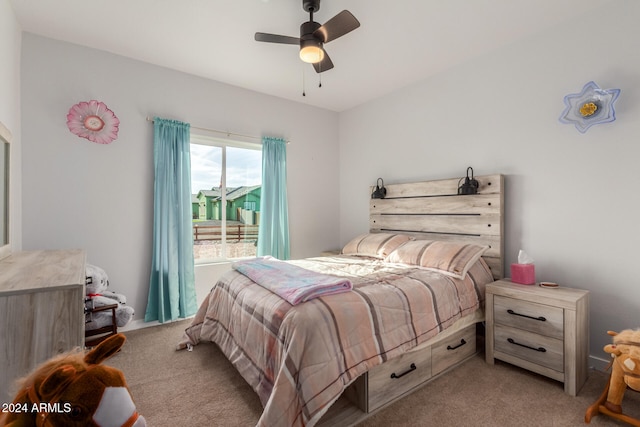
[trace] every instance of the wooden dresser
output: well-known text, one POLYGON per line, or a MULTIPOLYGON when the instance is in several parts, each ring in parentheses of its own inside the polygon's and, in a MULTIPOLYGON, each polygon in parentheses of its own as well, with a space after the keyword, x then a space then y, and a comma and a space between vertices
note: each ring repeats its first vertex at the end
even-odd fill
POLYGON ((565 287, 551 288, 543 288, 536 285, 519 285, 505 279, 486 285, 486 362, 492 364, 497 359, 513 364, 564 383, 564 389, 567 394, 575 396, 587 379, 588 369, 589 327, 589 291, 565 287))
POLYGON ((0 367, 0 402, 8 402, 12 401, 11 391, 14 380, 28 373, 37 365, 55 355, 84 345, 84 324, 85 262, 86 256, 84 250, 54 250, 17 252, 0 261, 0 367))

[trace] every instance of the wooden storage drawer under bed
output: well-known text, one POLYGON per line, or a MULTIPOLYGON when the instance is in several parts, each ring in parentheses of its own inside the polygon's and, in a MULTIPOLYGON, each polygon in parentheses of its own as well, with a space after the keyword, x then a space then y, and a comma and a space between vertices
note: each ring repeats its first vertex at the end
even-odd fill
POLYGON ((367 373, 368 407, 369 412, 400 396, 419 385, 431 377, 431 347, 413 350, 374 368, 367 373))
POLYGON ((441 342, 437 343, 432 346, 432 375, 435 376, 471 356, 476 353, 476 325, 471 325, 448 338, 450 339, 445 339, 441 342))
POLYGON ((373 368, 358 380, 366 382, 361 388, 366 394, 364 401, 366 408, 360 408, 366 412, 372 412, 419 386, 436 375, 476 353, 476 325, 473 324, 430 346, 420 347, 373 368))

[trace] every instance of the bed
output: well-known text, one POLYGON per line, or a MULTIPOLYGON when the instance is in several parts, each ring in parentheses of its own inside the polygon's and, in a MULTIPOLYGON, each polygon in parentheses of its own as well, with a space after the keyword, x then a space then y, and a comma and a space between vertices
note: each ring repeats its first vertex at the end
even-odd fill
POLYGON ((476 325, 483 320, 484 286, 503 275, 503 175, 475 177, 480 183, 477 195, 457 195, 458 179, 387 185, 387 198, 370 200, 370 233, 354 237, 338 255, 288 261, 287 265, 324 276, 349 280, 350 290, 312 298, 305 302, 292 304, 235 269, 222 276, 203 303, 180 343, 181 348, 195 345, 202 341, 214 341, 259 396, 264 408, 258 426, 348 425, 355 423, 471 357, 476 351, 476 325))

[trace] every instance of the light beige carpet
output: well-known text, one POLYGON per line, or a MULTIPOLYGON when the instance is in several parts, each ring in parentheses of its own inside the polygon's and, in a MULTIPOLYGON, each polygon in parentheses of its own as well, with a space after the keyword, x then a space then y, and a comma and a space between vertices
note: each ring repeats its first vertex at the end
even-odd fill
MULTIPOLYGON (((585 409, 599 397, 608 379, 608 374, 590 370, 589 379, 576 398, 566 395, 560 383, 498 361, 494 366, 484 363, 484 355, 481 353, 459 367, 364 421, 361 427, 416 426, 584 426, 585 409)), ((123 370, 139 410, 152 427, 177 426, 203 427, 220 426, 255 426, 262 409, 257 396, 213 343, 203 343, 195 347, 192 352, 174 349, 189 321, 182 321, 170 324, 127 332, 127 341, 121 352, 105 363, 123 370)), ((640 393, 627 391, 622 407, 630 415, 640 418, 640 393)), ((622 426, 627 425, 598 414, 591 422, 591 426, 622 426)))

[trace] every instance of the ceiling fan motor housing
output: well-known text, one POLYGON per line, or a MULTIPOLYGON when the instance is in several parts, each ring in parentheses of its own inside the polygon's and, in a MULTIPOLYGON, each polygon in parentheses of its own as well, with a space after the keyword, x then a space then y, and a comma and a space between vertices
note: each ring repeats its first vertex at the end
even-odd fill
POLYGON ((312 21, 308 21, 301 24, 300 29, 300 40, 301 44, 306 40, 318 40, 313 34, 315 30, 322 26, 321 24, 312 21))

